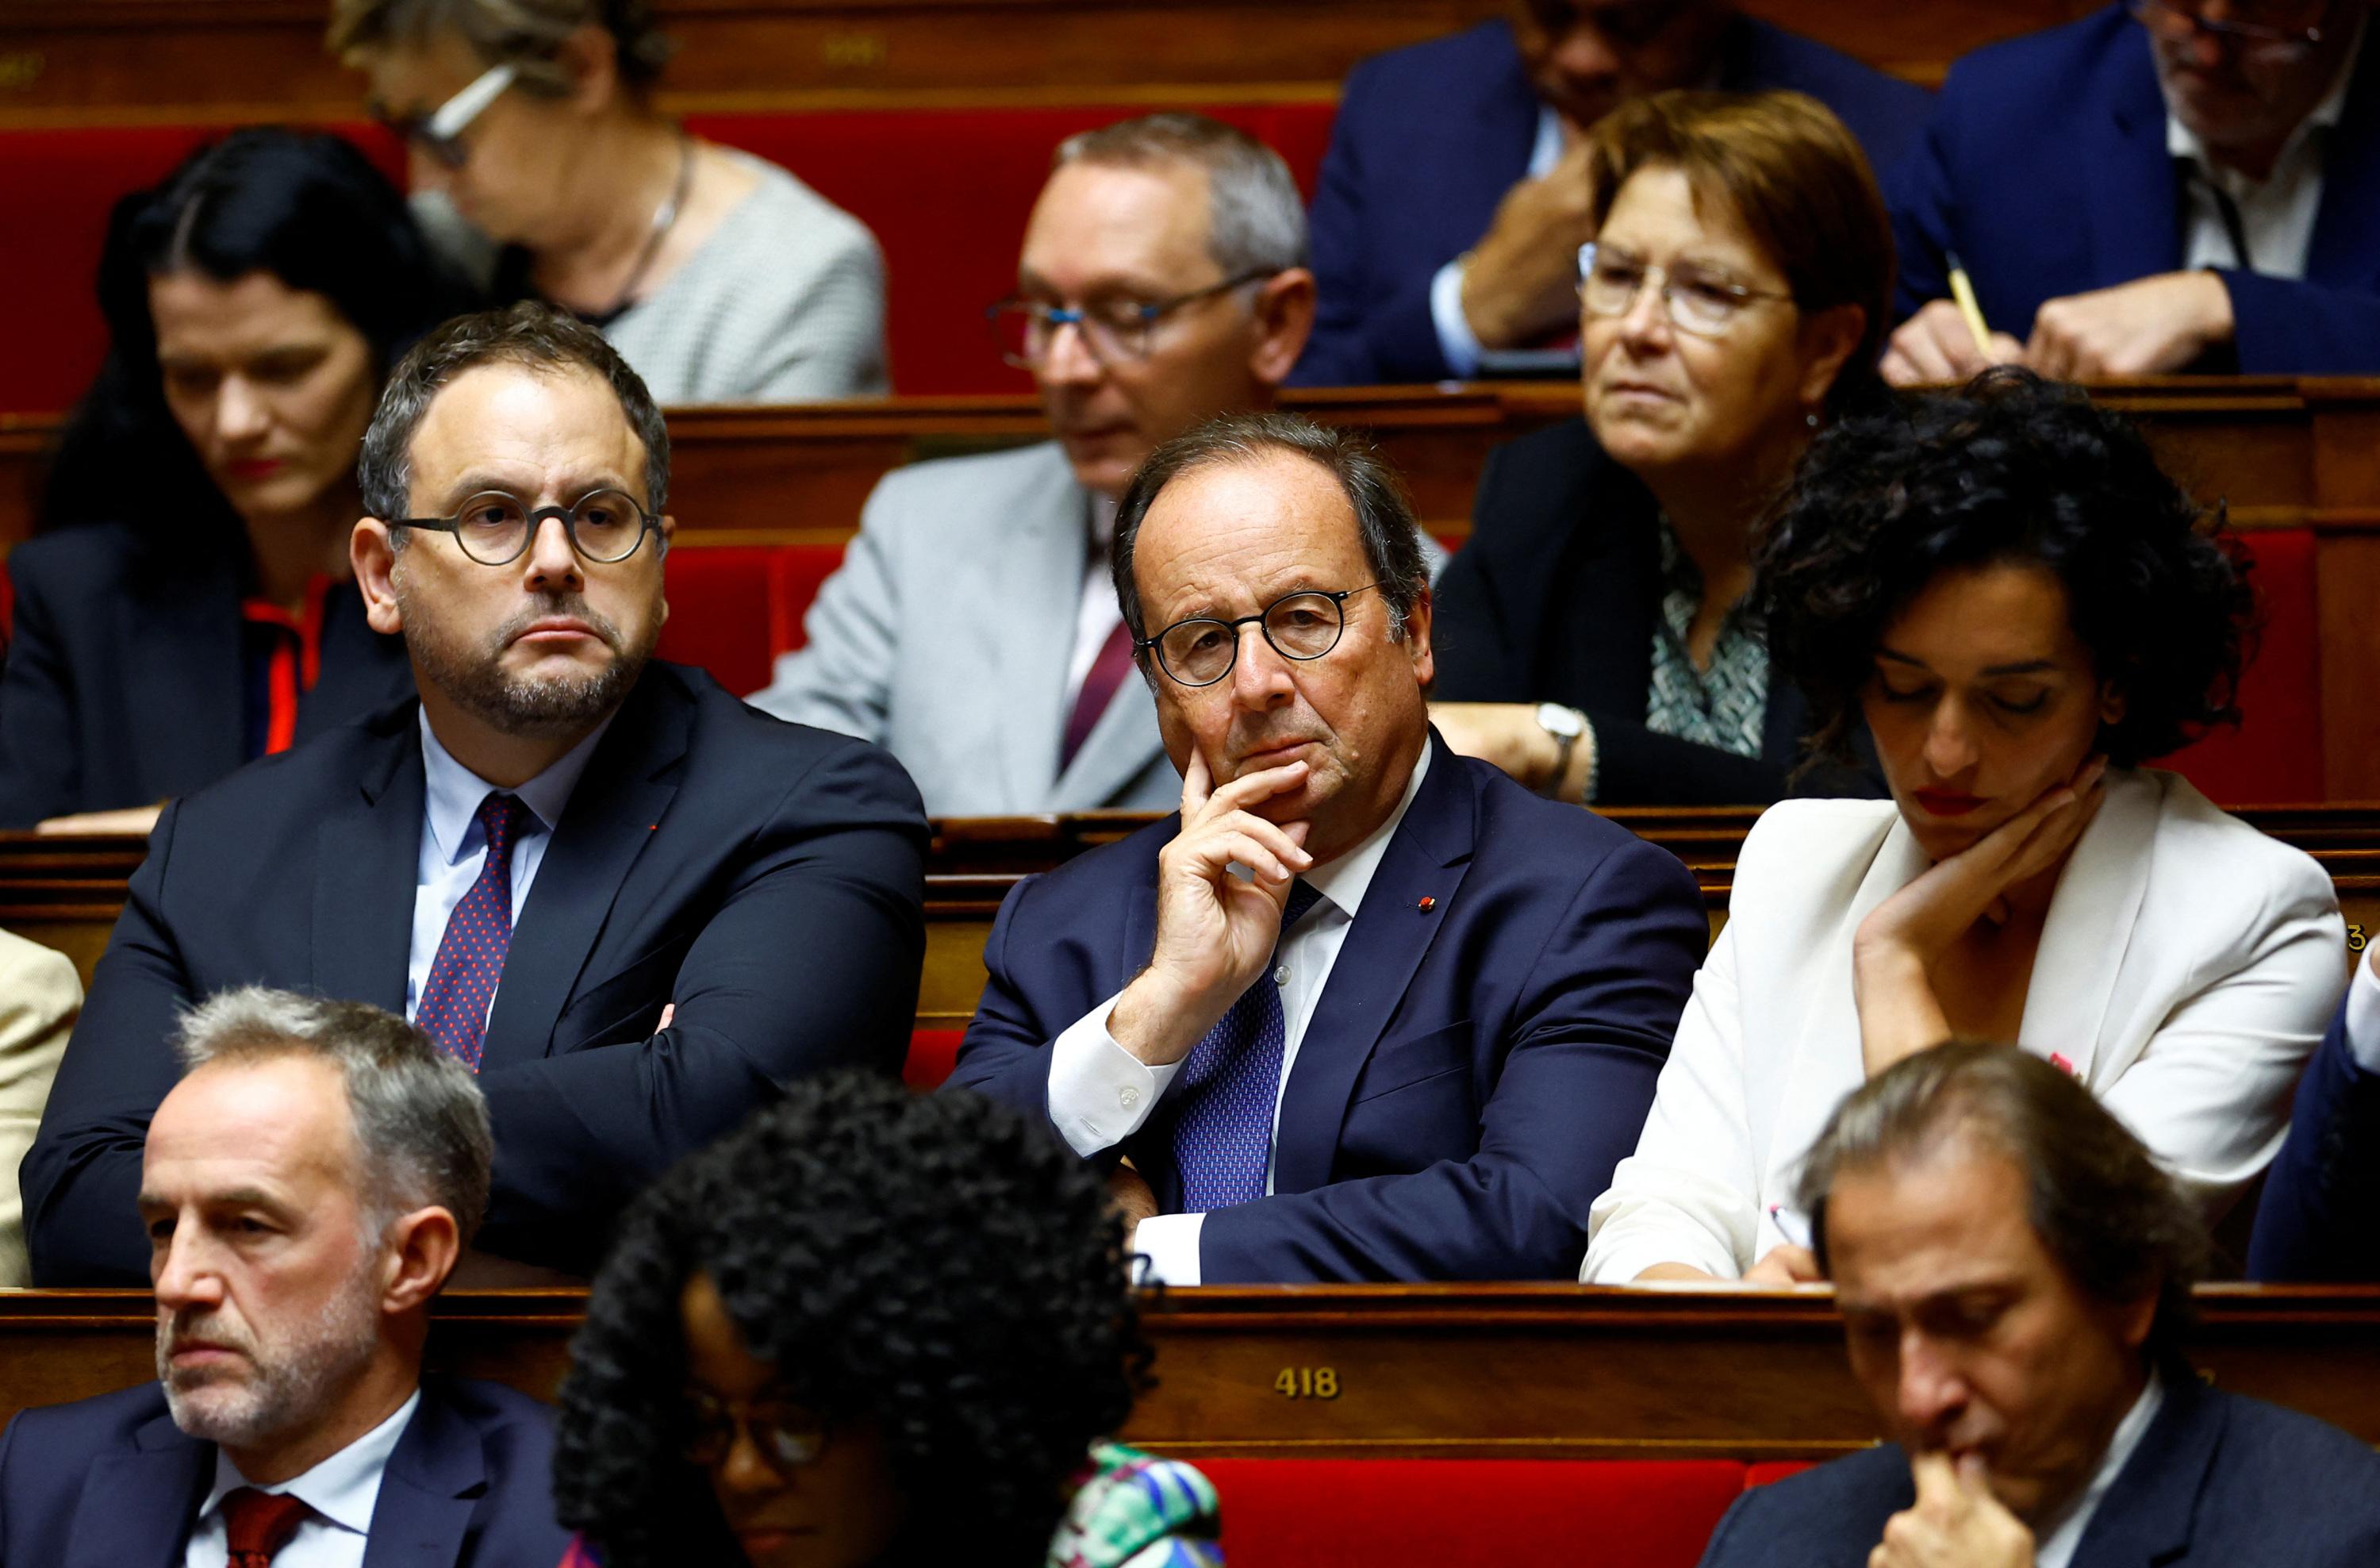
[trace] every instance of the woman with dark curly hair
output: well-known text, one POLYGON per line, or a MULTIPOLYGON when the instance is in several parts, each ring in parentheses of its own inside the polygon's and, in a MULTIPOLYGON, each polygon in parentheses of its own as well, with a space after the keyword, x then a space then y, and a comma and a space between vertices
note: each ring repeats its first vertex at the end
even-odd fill
POLYGON ((1127 1288, 1121 1224, 1108 1208, 1105 1182, 1050 1136, 971 1094, 918 1097, 874 1076, 838 1075, 809 1081, 653 1186, 633 1206, 594 1288, 563 1392, 554 1464, 559 1517, 582 1535, 569 1562, 613 1568, 825 1568, 958 1562, 1100 1568, 1200 1568, 1220 1563, 1213 1489, 1195 1470, 1098 1441, 1125 1419, 1148 1363, 1127 1288))
POLYGON ((1839 746, 1857 716, 1874 737, 1892 800, 1785 802, 1764 814, 1740 855, 1727 925, 1698 978, 1637 1149, 1594 1208, 1585 1277, 1600 1282, 1711 1276, 1782 1283, 1816 1275, 1790 1193, 1801 1155, 1842 1095, 1904 1057, 1951 1036, 2011 1041, 2062 1066, 2103 1098, 2211 1212, 2220 1212, 2269 1161, 2283 1138, 2291 1088, 2344 984, 2343 930, 2330 880, 2310 858, 2218 810, 2180 777, 2142 764, 2230 720, 2252 600, 2230 541, 2159 468, 2138 432, 2070 387, 1997 371, 1964 388, 1844 421, 1816 442, 1758 550, 1758 596, 1777 657, 1810 694, 1821 740, 1839 746))

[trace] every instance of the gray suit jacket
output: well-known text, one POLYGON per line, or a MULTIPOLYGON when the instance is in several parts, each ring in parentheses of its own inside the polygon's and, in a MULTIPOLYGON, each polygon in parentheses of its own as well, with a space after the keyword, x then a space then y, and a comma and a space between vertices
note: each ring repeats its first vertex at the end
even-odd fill
POLYGON ((748 700, 777 716, 864 738, 888 748, 916 781, 930 816, 1000 815, 1100 808, 1168 809, 1179 804, 1180 781, 1161 748, 1151 694, 1138 675, 1128 676, 1062 776, 1057 764, 1072 692, 1067 678, 1081 600, 1091 502, 1054 442, 1014 450, 917 464, 888 474, 872 493, 843 565, 824 584, 806 620, 807 646, 778 660, 771 686, 748 700))

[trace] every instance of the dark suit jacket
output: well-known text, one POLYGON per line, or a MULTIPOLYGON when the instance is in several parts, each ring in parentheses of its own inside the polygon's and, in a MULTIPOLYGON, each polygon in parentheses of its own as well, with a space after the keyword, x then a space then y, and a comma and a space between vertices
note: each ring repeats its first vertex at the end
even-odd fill
POLYGON ((1450 701, 1560 702, 1589 713, 1599 748, 1597 805, 1766 804, 1792 796, 1882 796, 1875 772, 1827 765, 1791 780, 1811 725, 1810 705, 1798 687, 1772 677, 1759 757, 1744 757, 1649 730, 1645 722, 1651 680, 1651 646, 1662 596, 1655 500, 1639 480, 1601 450, 1583 418, 1536 432, 1494 449, 1481 476, 1469 541, 1449 562, 1437 585, 1432 639, 1439 669, 1432 698, 1450 701))
MULTIPOLYGON (((2023 340, 2044 301, 2181 268, 2186 209, 2167 140, 2167 114, 2144 29, 2116 5, 2078 22, 1983 49, 1951 67, 1931 125, 1888 186, 1899 252, 1898 316, 1948 295, 1946 251, 1961 255, 1990 325, 2023 340)), ((2341 121, 2327 141, 2323 196, 2302 283, 2222 269, 2236 317, 2236 356, 2212 357, 2203 368, 2253 373, 2331 373, 2380 371, 2380 31, 2373 33, 2357 62, 2341 121)))
MULTIPOLYGON (((169 1416, 162 1387, 152 1383, 64 1405, 25 1410, 0 1435, 0 1568, 180 1568, 195 1517, 213 1481, 215 1446, 181 1433, 169 1416)), ((386 1465, 366 1545, 365 1568, 553 1568, 569 1538, 554 1521, 550 1491, 552 1414, 542 1404, 498 1384, 431 1379, 386 1465)))
MULTIPOLYGON (((2294 1411, 2220 1392, 2188 1378, 2168 1381, 2164 1404, 2084 1530, 2070 1568, 2360 1568, 2380 1561, 2380 1457, 2344 1432, 2294 1411)), ((1889 1516, 1912 1505, 1913 1487, 1904 1451, 1886 1444, 1745 1492, 1722 1519, 1702 1561, 1702 1568, 1864 1568, 1889 1516)))
MULTIPOLYGON (((1436 272, 1480 240, 1505 192, 1526 176, 1541 108, 1508 23, 1497 20, 1363 61, 1348 77, 1310 213, 1311 247, 1320 293, 1317 325, 1293 380, 1318 385, 1435 381, 1449 375, 1430 314, 1428 293, 1436 272)), ((1749 18, 1731 22, 1720 45, 1719 85, 1730 90, 1795 89, 1820 99, 1844 119, 1881 171, 1897 159, 1925 122, 1930 95, 1822 45, 1749 18)))
POLYGON ((2348 1048, 2343 1006, 2300 1081, 2289 1135, 2268 1173, 2252 1231, 2247 1266, 2249 1278, 2273 1282, 2380 1282, 2380 1076, 2362 1069, 2348 1048))
MULTIPOLYGON (((655 1174, 736 1124, 794 1077, 849 1064, 896 1072, 906 1050, 922 959, 922 808, 905 774, 874 746, 759 715, 693 669, 652 663, 613 720, 563 814, 514 930, 479 1070, 498 1143, 494 1197, 480 1245, 501 1254, 590 1272, 617 1210, 655 1174), (674 1003, 673 1026, 655 1033, 662 1005, 674 1003)), ((426 786, 414 703, 409 701, 243 771, 172 806, 160 820, 59 1071, 21 1182, 35 1278, 46 1285, 145 1282, 149 1249, 134 1209, 148 1119, 177 1076, 169 1043, 178 1010, 224 988, 254 982, 403 1008, 426 786)))
MULTIPOLYGON (((1434 762, 1372 879, 1298 1050, 1281 1103, 1273 1197, 1208 1213, 1200 1234, 1205 1282, 1573 1278, 1584 1253, 1589 1206, 1635 1144, 1708 932, 1695 881, 1677 859, 1585 811, 1536 797, 1488 765, 1454 756, 1433 738, 1434 762)), ((986 950, 989 981, 952 1078, 1036 1117, 1047 1117, 1048 1045, 1147 966, 1155 937, 1157 855, 1179 827, 1173 817, 1017 886, 1004 902, 986 950)), ((1129 1153, 1169 1212, 1180 1208, 1181 1185, 1165 1107, 1111 1156, 1129 1153)))
MULTIPOLYGON (((0 829, 19 829, 61 814, 146 805, 189 793, 228 774, 245 761, 241 585, 233 562, 161 557, 153 542, 128 526, 96 525, 64 529, 27 541, 9 553, 6 565, 15 590, 15 628, 0 679, 0 829)), ((346 584, 325 600, 318 682, 299 700, 297 737, 299 742, 413 694, 413 678, 402 639, 371 632, 358 591, 346 584)))

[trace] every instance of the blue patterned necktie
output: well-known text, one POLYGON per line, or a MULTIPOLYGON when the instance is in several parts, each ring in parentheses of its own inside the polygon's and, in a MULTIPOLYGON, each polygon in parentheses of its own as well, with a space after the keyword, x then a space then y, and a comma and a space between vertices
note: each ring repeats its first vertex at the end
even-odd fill
POLYGON ((451 914, 417 1007, 414 1023, 443 1050, 476 1073, 480 1067, 489 1008, 501 978, 512 927, 511 848, 530 813, 517 796, 491 791, 476 813, 487 847, 481 872, 451 914))
MULTIPOLYGON (((1172 1095, 1180 1108, 1172 1133, 1172 1145, 1183 1185, 1182 1213, 1201 1213, 1263 1197, 1285 1051, 1285 1016, 1277 976, 1279 940, 1265 969, 1187 1056, 1172 1095)), ((1281 926, 1284 936, 1321 896, 1318 891, 1301 880, 1293 884, 1281 926)))

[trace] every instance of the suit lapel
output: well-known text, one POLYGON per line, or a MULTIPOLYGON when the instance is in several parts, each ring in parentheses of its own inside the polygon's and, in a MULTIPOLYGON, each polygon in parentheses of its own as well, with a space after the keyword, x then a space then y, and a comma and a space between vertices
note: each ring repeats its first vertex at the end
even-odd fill
POLYGON ((2101 808, 2075 845, 2055 891, 2045 921, 2027 993, 2020 1039, 2043 1055, 2051 1051, 2078 1053, 2070 1067, 2082 1083, 2090 1083, 2109 1003, 2137 924, 2148 878, 2162 795, 2154 780, 2132 771, 2111 771, 2101 808))
POLYGON ((685 753, 694 713, 692 698, 666 666, 650 665, 589 760, 557 824, 511 937, 484 1044, 481 1071, 543 1057, 550 1051, 555 1024, 608 919, 622 885, 645 845, 656 835, 678 787, 671 770, 685 753))
MULTIPOLYGON (((1050 797, 1074 690, 1067 678, 1079 617, 1088 541, 1090 496, 1074 480, 1060 447, 1048 447, 1050 470, 1007 519, 997 550, 990 602, 999 607, 1000 635, 991 640, 1005 666, 986 672, 985 688, 1014 699, 999 704, 999 721, 985 732, 995 738, 1005 793, 1014 800, 1041 800, 1050 797)), ((1081 772, 1092 745, 1087 740, 1072 772, 1081 772)))
POLYGON ((1432 731, 1430 768, 1374 874, 1308 1024, 1283 1091, 1275 1157, 1274 1191, 1284 1194, 1313 1190, 1328 1184, 1346 1106, 1357 1078, 1439 930, 1450 920, 1475 837, 1477 800, 1463 761, 1449 752, 1432 731), (1435 900, 1435 913, 1416 912, 1423 896, 1435 900))
POLYGON ((2380 25, 2368 25, 2340 119, 2328 134, 2323 152, 2325 190, 2307 256, 2306 277, 2310 282, 2335 286, 2367 286, 2380 273, 2380 25))
POLYGON ((2077 1545, 2070 1568, 2142 1568, 2180 1559, 2187 1552, 2193 1525, 2226 1423, 2226 1414, 2219 1400, 2188 1373, 2166 1380, 2163 1406, 2104 1497, 2077 1545))
MULTIPOLYGON (((2182 257, 2178 176, 2166 140, 2167 111, 2150 55, 2145 30, 2132 27, 2107 74, 2109 101, 2105 114, 2086 117, 2085 144, 2078 149, 2092 198, 2084 216, 2091 240, 2093 275, 2101 279, 2131 279, 2173 271, 2182 257)), ((2022 325, 2012 321, 2000 323, 2011 332, 2022 325)))
POLYGON ((180 1568, 188 1536, 213 1477, 213 1446, 184 1436, 163 1413, 137 1431, 135 1452, 106 1454, 91 1466, 79 1499, 66 1561, 54 1568, 180 1568))
POLYGON ((433 1385, 425 1384, 420 1403, 389 1459, 373 1511, 362 1568, 452 1568, 458 1561, 477 1499, 485 1489, 488 1478, 478 1434, 446 1407, 433 1385))
POLYGON ((323 995, 370 1003, 394 1012, 404 1012, 426 786, 415 705, 400 710, 380 740, 356 794, 325 816, 315 833, 311 980, 323 995))

